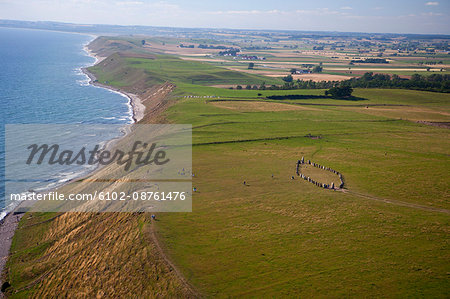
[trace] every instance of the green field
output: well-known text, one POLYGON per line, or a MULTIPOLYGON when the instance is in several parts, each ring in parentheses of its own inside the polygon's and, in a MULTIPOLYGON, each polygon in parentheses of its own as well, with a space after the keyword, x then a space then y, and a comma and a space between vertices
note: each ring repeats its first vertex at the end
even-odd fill
MULTIPOLYGON (((187 99, 181 101, 167 112, 168 119, 178 123, 193 123, 195 186, 199 189, 194 198, 193 214, 161 214, 158 231, 172 258, 200 291, 208 295, 269 297, 276 296, 364 296, 420 296, 443 297, 449 286, 448 273, 450 269, 448 241, 449 215, 449 182, 445 179, 449 172, 449 130, 418 124, 404 118, 367 114, 364 107, 346 107, 336 105, 360 105, 360 102, 325 100, 300 101, 325 105, 303 106, 305 110, 243 112, 220 108, 203 99, 187 99), (290 180, 295 171, 295 162, 303 156, 340 171, 345 178, 347 193, 323 190, 300 179, 290 180), (431 211, 426 207, 443 208, 448 212, 431 211), (210 145, 196 145, 218 141, 230 143, 210 145), (321 136, 321 140, 308 138, 306 134, 321 136), (385 204, 384 198, 393 202, 385 204), (255 141, 234 142, 251 139, 255 141), (412 208, 409 204, 421 205, 412 208), (244 179, 249 186, 243 186, 244 179)), ((450 100, 448 95, 402 90, 357 90, 355 95, 365 98, 364 105, 389 104, 405 108, 430 109, 438 121, 449 121, 450 100)))
POLYGON ((96 73, 98 81, 102 83, 120 87, 135 83, 137 81, 142 81, 147 86, 163 83, 169 81, 178 85, 182 84, 203 85, 226 84, 240 84, 244 85, 251 84, 255 84, 259 85, 265 82, 267 84, 281 84, 281 79, 270 78, 251 74, 228 70, 205 63, 189 61, 166 55, 156 55, 154 59, 150 59, 126 57, 116 54, 109 57, 96 66, 89 68, 92 72, 96 73))
POLYGON ((164 119, 170 123, 193 124, 193 186, 198 190, 193 195, 193 213, 159 213, 155 223, 145 214, 56 215, 42 214, 25 215, 14 238, 8 274, 16 296, 37 295, 66 294, 76 291, 90 297, 100 294, 115 296, 155 296, 178 297, 185 295, 173 271, 156 253, 150 234, 155 231, 168 257, 200 294, 209 297, 431 297, 444 298, 448 296, 450 267, 449 228, 450 199, 448 175, 450 170, 450 141, 448 127, 431 126, 418 121, 449 124, 450 120, 450 94, 391 89, 355 89, 354 100, 338 100, 323 96, 325 90, 232 90, 205 86, 216 84, 281 84, 275 79, 227 70, 210 64, 157 55, 152 60, 114 54, 92 68, 99 82, 129 91, 140 90, 166 82, 177 85, 171 96, 172 105, 164 112, 164 119), (302 157, 337 170, 344 175, 345 191, 326 190, 300 179, 295 173, 296 162, 302 157), (306 95, 298 100, 268 100, 269 95, 306 95), (118 288, 125 293, 113 293, 118 288))

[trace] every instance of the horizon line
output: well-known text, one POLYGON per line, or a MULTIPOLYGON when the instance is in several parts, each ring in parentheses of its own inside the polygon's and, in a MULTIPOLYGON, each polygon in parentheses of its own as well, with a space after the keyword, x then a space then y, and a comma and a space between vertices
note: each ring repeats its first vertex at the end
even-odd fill
MULTIPOLYGON (((0 22, 5 21, 14 22, 37 23, 52 23, 68 25, 91 26, 113 26, 127 28, 137 27, 146 28, 159 28, 182 29, 207 30, 218 30, 241 31, 266 32, 282 32, 286 33, 291 32, 314 33, 336 33, 343 34, 347 33, 352 34, 368 34, 391 35, 409 35, 432 36, 445 36, 450 38, 450 34, 442 33, 416 33, 374 32, 352 31, 321 30, 311 30, 289 29, 255 29, 241 28, 209 27, 187 27, 169 26, 147 25, 122 25, 116 24, 94 23, 80 23, 66 22, 46 20, 34 20, 36 21, 28 20, 6 19, 0 18, 0 22)), ((0 27, 7 27, 8 24, 4 24, 0 23, 0 27)), ((27 28, 28 29, 43 29, 41 28, 27 28)), ((71 32, 80 32, 75 30, 71 30, 71 32)), ((12 27, 9 28, 22 28, 20 27, 12 27)), ((47 28, 42 30, 48 30, 47 28)), ((55 29, 54 29, 56 31, 60 31, 55 29)))

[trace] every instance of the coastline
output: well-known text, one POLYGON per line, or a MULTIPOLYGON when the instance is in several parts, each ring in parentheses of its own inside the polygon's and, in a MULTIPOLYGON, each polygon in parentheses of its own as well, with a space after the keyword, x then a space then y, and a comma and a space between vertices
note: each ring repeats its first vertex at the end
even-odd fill
MULTIPOLYGON (((130 125, 138 122, 144 117, 145 107, 142 103, 141 99, 137 95, 123 91, 118 88, 116 88, 98 83, 94 74, 88 71, 87 68, 95 65, 105 59, 106 57, 99 56, 89 49, 89 45, 98 37, 97 35, 87 34, 81 34, 84 35, 88 35, 93 38, 86 43, 82 44, 82 48, 85 53, 89 56, 94 58, 95 62, 91 65, 84 67, 79 68, 83 74, 87 77, 89 81, 88 84, 100 88, 106 89, 110 91, 114 92, 128 99, 129 113, 128 117, 130 117, 131 121, 130 125)), ((0 216, 0 229, 5 218, 7 218, 9 214, 13 213, 17 210, 17 206, 10 210, 6 210, 1 211, 0 216)), ((116 139, 115 137, 113 140, 107 140, 105 144, 109 144, 116 139)), ((73 180, 72 178, 63 184, 63 185, 73 180)), ((121 136, 117 138, 119 138, 123 138, 121 136)), ((0 274, 1 272, 1 266, 0 268, 0 274)), ((83 177, 84 175, 80 176, 83 177)))
MULTIPOLYGON (((20 220, 25 213, 19 210, 20 204, 9 211, 5 211, 5 216, 0 221, 0 285, 4 283, 3 278, 3 274, 5 270, 5 266, 8 259, 11 245, 14 234, 20 220)), ((98 83, 94 74, 87 70, 89 66, 80 68, 83 73, 89 78, 89 84, 97 87, 106 89, 120 94, 128 99, 128 104, 130 109, 132 121, 131 125, 136 123, 144 117, 145 107, 142 103, 141 99, 137 95, 120 90, 120 89, 98 83)), ((88 46, 96 38, 94 37, 89 43, 83 46, 83 50, 90 56, 96 59, 94 63, 90 66, 93 66, 105 59, 107 57, 100 57, 91 51, 88 46)), ((64 183, 60 186, 58 188, 80 178, 81 177, 73 178, 64 183)), ((117 138, 114 139, 106 141, 106 146, 111 145, 117 138)), ((97 168, 82 176, 81 178, 97 170, 97 168)), ((4 294, 0 292, 0 298, 4 298, 4 294)), ((122 139, 127 133, 126 131, 124 136, 117 137, 122 139)))
MULTIPOLYGON (((87 66, 80 69, 89 79, 89 84, 97 87, 106 89, 120 94, 128 99, 128 104, 130 105, 133 123, 137 123, 139 121, 144 117, 145 107, 142 103, 142 101, 138 95, 123 91, 118 88, 111 87, 97 82, 95 75, 87 70, 87 66)), ((98 59, 95 55, 94 58, 98 59)))
MULTIPOLYGON (((142 103, 142 101, 138 95, 123 91, 118 88, 111 87, 97 82, 97 79, 93 73, 89 72, 88 67, 82 67, 81 70, 89 79, 89 84, 97 87, 102 88, 118 93, 127 98, 128 98, 130 109, 134 123, 136 123, 144 117, 145 107, 142 103)), ((97 36, 93 36, 93 39, 83 46, 83 49, 87 54, 95 59, 95 62, 91 66, 95 65, 106 59, 106 57, 100 56, 94 53, 89 47, 90 43, 95 40, 97 36)))
MULTIPOLYGON (((9 253, 13 237, 20 220, 24 214, 24 213, 15 212, 17 208, 10 212, 0 221, 0 268, 1 282, 3 285, 3 272, 5 268, 9 255, 9 253)), ((4 297, 3 293, 0 293, 0 298, 4 297)))

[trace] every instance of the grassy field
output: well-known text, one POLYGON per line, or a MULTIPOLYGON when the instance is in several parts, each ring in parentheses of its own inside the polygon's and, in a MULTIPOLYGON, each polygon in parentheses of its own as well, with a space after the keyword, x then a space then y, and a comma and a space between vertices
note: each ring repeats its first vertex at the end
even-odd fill
MULTIPOLYGON (((449 122, 449 95, 400 90, 357 90, 356 95, 367 99, 362 103, 331 100, 301 100, 291 102, 307 102, 321 105, 299 105, 305 108, 300 110, 273 111, 221 108, 204 99, 186 99, 171 108, 166 115, 175 123, 193 123, 195 185, 198 189, 194 201, 193 214, 161 214, 158 231, 171 256, 191 281, 205 294, 227 296, 328 296, 420 296, 443 297, 448 286, 449 256, 448 239, 449 213, 433 212, 425 207, 450 208, 447 177, 449 170, 449 129, 421 125, 409 120, 408 109, 424 110, 430 120, 449 122), (295 171, 295 163, 301 156, 340 171, 344 176, 348 192, 336 192, 321 189, 300 179, 290 180, 295 171), (403 105, 395 116, 382 111, 375 115, 366 112, 366 105, 403 105), (417 204, 421 207, 403 207, 403 203, 417 204), (307 138, 309 134, 323 137, 318 139, 307 138), (224 144, 204 144, 219 141, 224 144)), ((246 106, 241 101, 237 107, 246 106)))
POLYGON ((12 296, 68 294, 75 291, 88 296, 189 296, 174 271, 157 253, 151 235, 153 229, 169 258, 200 294, 209 297, 375 297, 447 297, 449 287, 450 259, 449 236, 450 184, 447 178, 450 170, 449 129, 422 124, 416 121, 450 122, 450 96, 446 94, 404 90, 356 89, 354 95, 360 100, 354 101, 312 97, 325 94, 323 90, 233 90, 204 86, 214 84, 245 84, 241 81, 271 84, 268 78, 236 72, 203 63, 156 55, 152 60, 115 54, 91 69, 101 82, 129 91, 137 90, 168 81, 177 85, 172 94, 172 104, 164 113, 164 119, 172 123, 193 124, 193 185, 197 190, 193 197, 193 213, 160 213, 153 225, 146 214, 73 214, 26 214, 14 238, 7 276, 17 293, 12 296), (339 171, 344 177, 346 191, 324 190, 295 176, 295 162, 302 157, 339 171), (296 100, 267 100, 267 96, 293 94, 312 96, 296 100))
POLYGON ((221 84, 244 84, 259 85, 265 82, 267 84, 281 84, 281 79, 269 78, 256 75, 233 71, 211 65, 207 63, 182 60, 173 56, 165 55, 155 55, 155 59, 136 58, 123 56, 116 54, 109 57, 96 66, 90 68, 91 72, 95 72, 100 83, 121 87, 133 84, 137 81, 142 81, 148 86, 159 84, 169 81, 176 84, 208 85, 221 84))

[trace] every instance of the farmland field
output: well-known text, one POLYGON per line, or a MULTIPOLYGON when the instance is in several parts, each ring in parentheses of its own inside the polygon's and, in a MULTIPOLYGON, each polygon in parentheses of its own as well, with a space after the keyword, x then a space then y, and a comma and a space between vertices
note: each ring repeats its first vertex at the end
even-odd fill
POLYGON ((355 94, 366 99, 362 108, 359 103, 331 100, 306 100, 311 106, 291 101, 306 109, 278 110, 252 109, 254 99, 248 98, 248 108, 242 100, 231 108, 201 99, 186 99, 167 110, 167 118, 176 123, 193 123, 195 184, 198 190, 194 198, 194 214, 161 214, 157 227, 160 236, 168 251, 187 277, 206 294, 225 294, 229 296, 264 296, 291 295, 316 296, 325 292, 331 296, 374 295, 412 296, 419 293, 424 296, 438 296, 448 286, 447 271, 449 210, 449 182, 443 179, 449 172, 449 130, 416 123, 417 116, 409 113, 413 109, 431 121, 449 121, 448 110, 450 106, 448 95, 435 95, 430 93, 392 90, 357 90, 355 94), (298 178, 290 179, 295 173, 295 162, 302 157, 337 170, 344 175, 346 192, 324 190, 298 178), (374 114, 366 113, 366 105, 390 104, 396 112, 380 109, 374 114), (344 281, 352 287, 343 288, 344 281), (308 133, 321 139, 309 138, 308 133), (206 144, 219 141, 224 144, 206 144))

